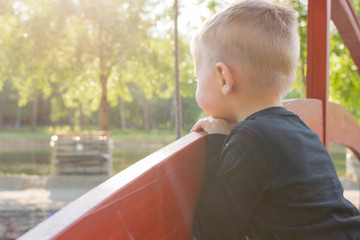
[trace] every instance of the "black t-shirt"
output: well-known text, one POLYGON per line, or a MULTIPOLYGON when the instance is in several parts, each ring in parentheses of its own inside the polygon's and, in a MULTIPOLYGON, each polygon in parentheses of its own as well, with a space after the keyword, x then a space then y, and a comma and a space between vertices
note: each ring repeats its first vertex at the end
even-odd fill
POLYGON ((360 211, 343 197, 343 189, 335 171, 331 158, 318 137, 297 115, 281 107, 272 107, 258 112, 252 115, 232 128, 230 135, 213 134, 207 135, 207 157, 203 190, 195 211, 193 222, 193 232, 198 240, 209 239, 225 240, 249 238, 262 240, 271 239, 284 239, 289 240, 304 239, 308 240, 356 239, 360 239, 360 211))

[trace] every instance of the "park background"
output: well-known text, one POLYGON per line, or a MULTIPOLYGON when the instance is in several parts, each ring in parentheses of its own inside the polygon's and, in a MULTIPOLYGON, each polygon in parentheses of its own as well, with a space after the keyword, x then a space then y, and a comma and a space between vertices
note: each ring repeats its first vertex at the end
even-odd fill
MULTIPOLYGON (((197 85, 192 58, 189 50, 192 37, 205 19, 233 1, 227 0, 178 0, 178 48, 176 48, 174 21, 174 1, 170 0, 0 0, 0 177, 23 176, 51 176, 53 172, 51 162, 52 155, 49 143, 52 136, 59 132, 64 133, 86 131, 110 131, 114 140, 113 159, 113 175, 140 159, 173 141, 178 137, 176 115, 178 109, 175 91, 176 65, 179 71, 182 119, 180 129, 182 136, 188 132, 197 119, 206 116, 198 106, 194 97, 197 85), (178 52, 178 64, 175 64, 175 52, 178 52)), ((360 121, 360 79, 359 72, 335 27, 332 23, 330 29, 330 75, 329 100, 345 107, 360 121)), ((301 49, 296 82, 286 98, 305 98, 306 62, 307 0, 288 0, 298 13, 301 49)), ((345 176, 345 148, 338 145, 331 145, 330 152, 339 176, 345 176)), ((360 20, 360 0, 351 0, 351 1, 360 20)))
MULTIPOLYGON (((3 147, 0 151, 0 174, 50 174, 49 162, 51 157, 50 149, 44 150, 43 146, 47 146, 51 136, 58 132, 96 131, 100 130, 111 131, 117 147, 126 142, 126 148, 132 146, 136 148, 141 144, 147 144, 151 149, 143 150, 139 149, 138 154, 128 152, 118 153, 119 157, 114 156, 115 172, 129 165, 120 163, 128 160, 132 162, 176 139, 175 127, 176 122, 174 22, 174 2, 159 0, 102 0, 0 0, 0 140, 3 147), (38 146, 31 154, 17 149, 38 146), (38 168, 38 164, 43 165, 46 169, 38 168)), ((185 135, 198 118, 206 116, 197 105, 195 100, 196 80, 193 70, 193 63, 189 48, 191 39, 204 20, 233 1, 198 0, 194 1, 179 1, 178 10, 178 63, 182 114, 181 131, 185 135)), ((331 37, 330 70, 330 100, 345 107, 360 121, 360 79, 358 71, 335 27, 332 23, 330 30, 331 37)), ((291 0, 290 2, 299 14, 299 34, 301 38, 301 50, 296 83, 286 98, 305 98, 307 1, 301 0, 291 0)), ((356 12, 360 17, 360 0, 352 0, 356 12)))

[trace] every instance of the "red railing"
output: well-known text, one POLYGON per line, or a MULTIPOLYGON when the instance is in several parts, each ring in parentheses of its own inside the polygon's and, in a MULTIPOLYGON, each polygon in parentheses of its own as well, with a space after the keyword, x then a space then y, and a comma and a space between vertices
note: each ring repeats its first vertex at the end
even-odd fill
POLYGON ((24 235, 20 239, 38 240, 43 239, 153 239, 191 239, 191 231, 192 214, 201 188, 206 148, 204 134, 192 133, 152 154, 114 176, 97 187, 77 199, 48 219, 24 235))

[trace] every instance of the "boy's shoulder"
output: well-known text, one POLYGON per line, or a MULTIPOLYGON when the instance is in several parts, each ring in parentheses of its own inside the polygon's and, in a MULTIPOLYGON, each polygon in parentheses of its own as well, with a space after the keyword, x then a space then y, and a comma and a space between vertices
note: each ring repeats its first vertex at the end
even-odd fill
POLYGON ((283 131, 294 131, 302 129, 310 130, 306 125, 300 118, 299 116, 292 112, 287 110, 282 107, 271 107, 257 112, 247 117, 244 121, 240 122, 232 128, 232 133, 245 133, 261 136, 267 135, 272 136, 277 135, 283 131))
POLYGON ((297 146, 315 146, 318 148, 324 148, 317 134, 310 129, 300 118, 298 115, 281 107, 274 107, 272 108, 265 109, 251 115, 245 120, 239 123, 233 127, 227 141, 234 143, 240 143, 246 141, 252 142, 258 146, 271 151, 298 152, 297 146))

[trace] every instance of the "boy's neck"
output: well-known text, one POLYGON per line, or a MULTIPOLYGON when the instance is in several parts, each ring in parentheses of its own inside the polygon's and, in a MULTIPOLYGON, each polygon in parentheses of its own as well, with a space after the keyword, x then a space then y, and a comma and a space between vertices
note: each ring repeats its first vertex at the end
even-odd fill
POLYGON ((277 107, 282 106, 282 102, 280 97, 276 96, 277 97, 271 96, 258 96, 260 97, 255 97, 251 99, 249 99, 243 104, 239 108, 237 116, 237 121, 240 122, 244 120, 249 116, 259 111, 272 107, 277 107))

